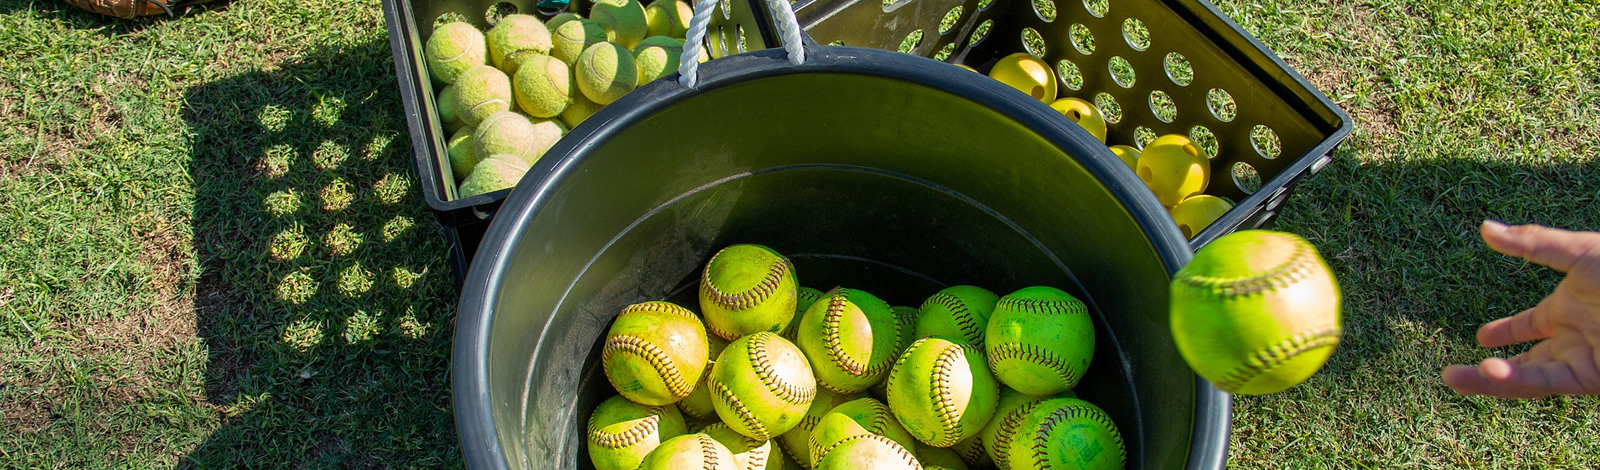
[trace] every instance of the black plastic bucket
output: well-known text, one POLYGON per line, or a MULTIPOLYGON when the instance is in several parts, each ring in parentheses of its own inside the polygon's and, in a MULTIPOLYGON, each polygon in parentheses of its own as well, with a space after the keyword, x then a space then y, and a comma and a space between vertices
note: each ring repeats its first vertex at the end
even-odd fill
POLYGON ((842 47, 809 47, 806 63, 792 66, 776 48, 705 63, 695 90, 662 79, 628 95, 572 131, 512 192, 489 229, 465 283, 456 329, 453 388, 456 418, 465 457, 472 468, 588 468, 583 429, 592 407, 614 392, 597 367, 600 339, 622 306, 649 299, 678 299, 691 307, 698 268, 719 248, 734 243, 763 243, 793 258, 801 285, 825 289, 839 285, 869 290, 895 305, 915 305, 944 285, 975 284, 1002 294, 1030 285, 1052 285, 1074 293, 1092 307, 1098 335, 1096 356, 1077 393, 1107 410, 1124 434, 1131 468, 1221 468, 1225 461, 1230 415, 1229 397, 1192 373, 1175 350, 1167 323, 1167 282, 1191 256, 1189 245, 1164 210, 1133 173, 1089 134, 1005 85, 950 65, 890 52, 842 47))

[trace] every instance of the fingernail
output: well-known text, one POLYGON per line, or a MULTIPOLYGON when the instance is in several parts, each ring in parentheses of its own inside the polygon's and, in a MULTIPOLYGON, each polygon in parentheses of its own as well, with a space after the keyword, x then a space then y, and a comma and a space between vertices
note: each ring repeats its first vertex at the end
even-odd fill
POLYGON ((1501 231, 1505 231, 1508 227, 1508 225, 1495 219, 1484 219, 1482 226, 1484 230, 1501 231))

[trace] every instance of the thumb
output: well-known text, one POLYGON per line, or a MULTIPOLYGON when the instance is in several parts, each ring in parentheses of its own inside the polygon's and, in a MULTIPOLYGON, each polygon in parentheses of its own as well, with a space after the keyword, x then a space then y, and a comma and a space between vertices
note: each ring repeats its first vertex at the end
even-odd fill
POLYGON ((1510 226, 1493 220, 1485 220, 1481 227, 1482 237, 1489 246, 1500 253, 1520 258, 1564 272, 1568 272, 1585 256, 1592 250, 1600 249, 1600 244, 1575 232, 1535 225, 1510 226))

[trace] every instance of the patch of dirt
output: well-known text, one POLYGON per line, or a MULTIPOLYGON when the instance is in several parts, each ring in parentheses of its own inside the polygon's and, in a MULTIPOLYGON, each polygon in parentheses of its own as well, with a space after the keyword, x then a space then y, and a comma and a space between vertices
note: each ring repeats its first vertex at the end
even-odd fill
POLYGON ((9 398, 6 402, 0 405, 0 425, 23 434, 33 433, 42 430, 59 417, 54 409, 54 403, 59 399, 61 392, 57 390, 47 390, 42 393, 30 392, 38 386, 35 382, 3 384, 4 389, 0 394, 9 398))

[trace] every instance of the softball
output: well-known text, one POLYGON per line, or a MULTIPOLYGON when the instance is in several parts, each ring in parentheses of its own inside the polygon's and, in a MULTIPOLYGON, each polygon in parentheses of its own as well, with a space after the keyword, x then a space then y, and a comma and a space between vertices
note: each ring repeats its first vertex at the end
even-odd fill
POLYGON ((686 309, 667 302, 653 301, 631 305, 623 309, 607 334, 602 353, 602 364, 605 374, 613 386, 627 399, 646 405, 669 405, 687 397, 700 379, 708 360, 708 348, 705 330, 696 316, 686 309))
POLYGON ((700 432, 709 436, 725 446, 733 456, 735 467, 741 470, 780 470, 783 466, 783 457, 771 440, 757 440, 738 433, 730 428, 724 423, 715 423, 704 428, 700 432))
POLYGON ((796 311, 791 322, 787 326, 779 335, 791 341, 796 341, 796 334, 798 330, 799 319, 802 318, 806 310, 818 300, 822 298, 825 293, 817 289, 806 287, 799 287, 797 290, 797 298, 796 311))
POLYGON ((926 299, 920 308, 921 316, 917 322, 915 338, 942 337, 961 343, 971 344, 979 348, 985 348, 985 328, 998 300, 998 296, 986 289, 974 286, 960 285, 943 289, 926 299))
POLYGON ((1197 373, 1225 392, 1249 395, 1275 393, 1300 383, 1319 370, 1340 341, 1340 289, 1323 259, 1309 242, 1293 234, 1249 229, 1220 237, 1200 250, 1187 266, 1178 271, 1171 284, 1171 329, 1180 353, 1197 373))
POLYGON ((862 391, 882 380, 893 364, 900 345, 901 337, 898 320, 887 303, 865 291, 843 288, 835 288, 811 306, 800 320, 797 335, 797 344, 811 361, 819 384, 838 393, 854 393, 862 391))
POLYGON ((739 338, 729 344, 713 367, 706 384, 711 394, 717 415, 736 432, 759 440, 769 440, 795 427, 813 402, 816 392, 816 381, 805 357, 797 347, 771 332, 762 332, 739 338))
POLYGON ((968 470, 968 464, 953 449, 933 447, 917 442, 913 451, 916 457, 926 470, 940 469, 945 470, 968 470))
MULTIPOLYGON (((697 420, 716 420, 717 417, 711 396, 705 384, 710 373, 702 374, 700 380, 690 394, 678 402, 677 406, 686 416, 697 420)), ((706 365, 704 370, 709 371, 728 344, 727 341, 715 336, 707 336, 708 356, 710 360, 706 365)))
MULTIPOLYGON (((917 323, 921 314, 917 308, 902 306, 895 306, 890 309, 895 315, 899 323, 901 335, 899 345, 893 352, 892 357, 898 358, 912 342, 919 338, 916 334, 917 323)), ((869 395, 882 401, 887 401, 887 395, 885 391, 886 381, 880 381, 868 388, 869 395)))
POLYGON ((831 447, 849 437, 862 434, 874 434, 888 438, 910 450, 917 443, 908 432, 896 419, 887 406, 873 398, 861 398, 838 406, 831 410, 817 423, 810 436, 809 445, 812 461, 818 460, 825 449, 831 447))
POLYGON ((637 468, 641 470, 668 470, 691 469, 714 470, 740 470, 731 451, 709 435, 701 433, 683 435, 664 442, 646 456, 637 468))
POLYGON ((886 470, 915 469, 919 470, 923 468, 911 452, 888 438, 873 434, 862 434, 848 438, 825 450, 817 462, 817 470, 854 470, 863 469, 886 470))
POLYGON ((780 332, 794 319, 797 300, 797 282, 792 263, 786 258, 769 248, 752 244, 740 244, 727 247, 715 254, 704 268, 700 284, 699 299, 708 329, 714 334, 730 341, 755 332, 780 332))
POLYGON ((918 441, 937 447, 949 447, 978 433, 993 415, 997 402, 997 384, 985 364, 983 352, 972 345, 957 344, 941 338, 922 338, 912 344, 896 363, 889 375, 887 387, 889 406, 899 420, 918 441))
POLYGON ((779 436, 775 440, 783 450, 803 468, 810 469, 814 467, 809 448, 809 442, 811 434, 823 416, 837 406, 860 398, 860 394, 836 394, 824 388, 818 388, 814 400, 800 421, 795 427, 779 436))
POLYGON ((1037 403, 1010 435, 1012 442, 1009 454, 1009 468, 1018 470, 1029 469, 1066 468, 1095 470, 1124 468, 1126 457, 1124 443, 1115 425, 1102 409, 1088 402, 1074 398, 1059 398, 1037 403))
POLYGON ((646 456, 663 442, 686 433, 686 425, 675 408, 668 406, 648 406, 635 403, 621 396, 613 396, 596 407, 587 424, 587 447, 592 462, 597 470, 629 470, 637 468, 646 456))
POLYGON ((1032 396, 1004 387, 1001 391, 995 415, 979 434, 983 454, 1002 470, 1010 470, 1008 457, 1014 431, 1024 418, 1039 404, 1051 398, 1032 396))
POLYGON ((1085 305, 1069 294, 1051 287, 1035 286, 1019 290, 1000 299, 987 326, 986 343, 989 365, 998 380, 1017 391, 1036 396, 1052 395, 1074 388, 1088 367, 1094 348, 1094 330, 1085 305))

